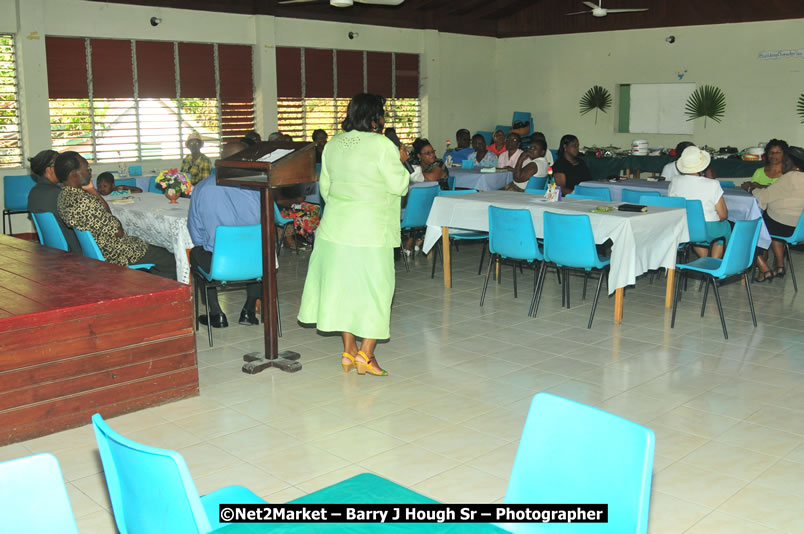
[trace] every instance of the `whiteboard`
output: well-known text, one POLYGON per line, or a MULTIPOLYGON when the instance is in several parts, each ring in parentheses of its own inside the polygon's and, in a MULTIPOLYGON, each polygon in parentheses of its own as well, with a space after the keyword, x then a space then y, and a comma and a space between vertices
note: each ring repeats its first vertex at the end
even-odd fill
POLYGON ((692 134, 694 127, 693 121, 688 121, 684 111, 686 101, 696 88, 695 83, 672 83, 668 84, 630 84, 630 91, 629 133, 692 134))

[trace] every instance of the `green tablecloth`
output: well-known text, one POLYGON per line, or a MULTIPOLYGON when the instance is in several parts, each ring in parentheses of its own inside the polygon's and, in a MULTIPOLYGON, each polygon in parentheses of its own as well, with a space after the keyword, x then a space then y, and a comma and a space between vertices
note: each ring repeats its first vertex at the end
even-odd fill
MULTIPOLYGON (((590 171, 593 180, 604 179, 614 175, 619 175, 622 170, 630 169, 631 172, 640 171, 660 173, 665 165, 675 158, 668 156, 630 156, 617 157, 603 157, 599 158, 586 156, 582 157, 590 171)), ((731 158, 729 159, 713 159, 711 166, 717 177, 751 177, 756 169, 762 166, 763 162, 754 162, 731 158)))
MULTIPOLYGON (((430 532, 453 534, 474 533, 504 533, 505 531, 490 524, 476 523, 457 523, 445 524, 423 523, 326 523, 319 524, 308 523, 245 523, 231 525, 217 531, 221 534, 262 534, 319 532, 324 533, 391 533, 430 532)), ((295 504, 436 504, 438 502, 381 477, 371 474, 362 474, 289 502, 295 504)))

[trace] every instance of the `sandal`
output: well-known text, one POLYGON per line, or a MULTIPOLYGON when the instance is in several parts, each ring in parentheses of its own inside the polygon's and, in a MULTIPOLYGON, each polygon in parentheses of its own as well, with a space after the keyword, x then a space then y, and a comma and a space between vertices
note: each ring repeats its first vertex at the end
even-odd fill
POLYGON ((760 271, 758 276, 754 277, 754 283, 763 283, 772 280, 775 276, 771 269, 764 271, 760 271))
POLYGON ((342 365, 345 373, 347 373, 354 367, 356 367, 355 357, 350 354, 346 352, 342 352, 342 365))
POLYGON ((370 358, 362 351, 358 351, 358 356, 363 358, 363 361, 359 360, 355 360, 358 374, 363 375, 367 373, 377 376, 388 376, 388 373, 384 370, 380 368, 375 357, 370 358))
POLYGON ((783 278, 785 275, 785 269, 782 265, 782 267, 778 267, 774 273, 774 277, 783 278))

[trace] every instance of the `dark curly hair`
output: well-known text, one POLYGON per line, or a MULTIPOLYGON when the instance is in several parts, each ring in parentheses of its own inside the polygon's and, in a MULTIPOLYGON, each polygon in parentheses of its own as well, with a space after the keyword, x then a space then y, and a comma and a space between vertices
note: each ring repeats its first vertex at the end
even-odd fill
POLYGON ((764 160, 766 162, 768 162, 769 154, 771 148, 776 147, 780 147, 783 153, 783 157, 788 153, 789 145, 783 140, 773 138, 765 145, 764 160))
POLYGON ((561 139, 559 144, 558 153, 558 160, 563 159, 566 145, 578 140, 577 136, 570 134, 565 134, 561 139))
POLYGON ((348 105, 346 118, 342 123, 343 130, 347 132, 354 130, 365 132, 376 132, 381 131, 384 114, 384 108, 385 98, 377 94, 365 93, 361 93, 354 96, 348 105))

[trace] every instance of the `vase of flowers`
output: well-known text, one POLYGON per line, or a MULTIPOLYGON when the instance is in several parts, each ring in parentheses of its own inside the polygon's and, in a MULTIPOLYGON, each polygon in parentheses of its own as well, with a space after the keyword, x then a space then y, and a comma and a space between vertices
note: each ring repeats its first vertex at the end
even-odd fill
POLYGON ((178 171, 179 170, 174 168, 160 172, 156 179, 156 186, 164 191, 166 196, 171 204, 177 203, 177 198, 183 194, 190 194, 192 190, 192 185, 186 174, 178 171))

